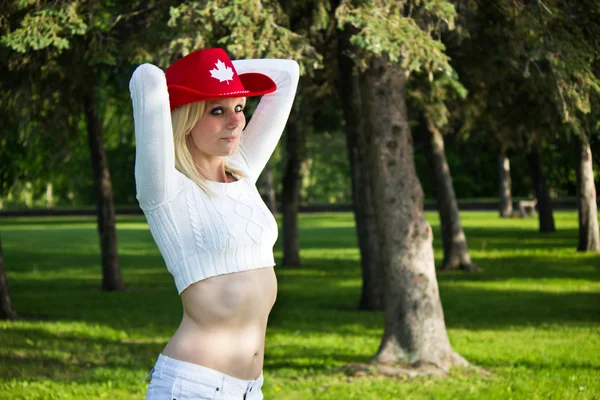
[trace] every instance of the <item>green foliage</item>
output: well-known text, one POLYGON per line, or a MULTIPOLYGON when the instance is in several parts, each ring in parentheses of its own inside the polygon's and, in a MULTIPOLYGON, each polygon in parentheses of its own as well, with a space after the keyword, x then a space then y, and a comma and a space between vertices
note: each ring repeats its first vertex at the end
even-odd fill
MULTIPOLYGON (((69 49, 69 41, 70 37, 78 35, 84 35, 87 31, 88 27, 81 14, 81 6, 79 2, 54 2, 46 8, 41 8, 27 13, 22 20, 19 27, 3 36, 0 42, 20 53, 24 53, 31 49, 36 51, 50 47, 54 47, 60 52, 65 49, 69 49)), ((29 2, 21 1, 17 1, 17 8, 27 8, 30 6, 29 2)))
POLYGON ((345 138, 342 133, 318 132, 309 139, 308 148, 309 159, 306 173, 303 177, 303 182, 301 192, 301 201, 306 204, 350 204, 352 199, 350 184, 350 176, 346 146, 345 138))
POLYGON ((335 12, 339 28, 343 29, 348 24, 358 29, 358 33, 354 34, 350 40, 352 44, 366 52, 354 58, 360 69, 366 70, 370 57, 385 54, 389 56, 391 62, 400 62, 401 67, 408 73, 423 70, 432 77, 433 73, 442 71, 451 76, 452 70, 449 64, 449 59, 444 51, 445 47, 441 41, 433 37, 435 31, 435 25, 442 21, 451 29, 454 23, 454 7, 448 1, 440 0, 410 2, 410 11, 406 14, 407 1, 390 2, 386 1, 360 2, 353 2, 349 0, 343 0, 335 12))
POLYGON ((513 15, 515 23, 521 31, 521 36, 527 40, 526 48, 521 56, 525 61, 524 77, 534 76, 535 70, 530 64, 540 63, 547 64, 549 72, 541 76, 555 86, 550 93, 560 114, 562 121, 570 124, 581 135, 585 134, 581 129, 581 121, 576 117, 577 111, 587 115, 591 112, 590 95, 600 95, 600 77, 593 70, 595 64, 600 61, 598 37, 600 33, 600 9, 597 2, 584 1, 574 6, 560 0, 548 2, 545 9, 538 6, 521 4, 513 15))
MULTIPOLYGON (((556 212, 557 233, 550 237, 537 233, 537 220, 499 219, 496 212, 460 213, 473 260, 486 269, 484 274, 443 273, 438 278, 448 335, 454 348, 471 362, 492 372, 488 377, 472 371, 456 370, 447 379, 423 378, 409 380, 371 376, 351 376, 345 373, 347 364, 368 361, 376 351, 383 333, 383 313, 356 311, 361 286, 359 253, 356 243, 354 222, 352 214, 306 214, 299 217, 302 259, 306 266, 301 269, 276 268, 279 294, 269 320, 266 342, 264 395, 268 399, 497 399, 596 399, 599 392, 600 343, 597 305, 600 299, 600 272, 596 266, 597 256, 573 251, 577 238, 577 216, 575 212, 556 212)), ((7 269, 15 304, 24 320, 0 323, 0 398, 123 399, 142 398, 148 383, 142 381, 181 319, 181 301, 142 217, 118 219, 118 231, 122 270, 130 290, 122 293, 103 293, 99 288, 99 246, 94 218, 5 219, 0 227, 7 269)), ((443 256, 438 213, 425 214, 433 227, 435 259, 439 264, 443 256)), ((281 259, 281 242, 276 247, 276 259, 281 259)))
MULTIPOLYGON (((387 53, 412 75, 408 83, 408 110, 413 121, 419 121, 421 114, 445 132, 459 131, 459 138, 447 146, 458 197, 494 196, 496 189, 495 155, 500 148, 523 149, 536 139, 550 152, 545 157, 549 180, 558 195, 573 195, 573 184, 568 134, 585 132, 589 137, 599 133, 599 61, 600 13, 597 1, 585 0, 569 4, 561 0, 503 2, 428 0, 388 2, 342 1, 338 7, 325 1, 223 0, 172 2, 150 1, 114 2, 14 0, 2 3, 0 17, 0 75, 7 78, 0 79, 0 103, 5 117, 0 121, 0 193, 6 194, 12 184, 30 185, 35 197, 43 194, 47 183, 51 181, 62 204, 91 204, 93 195, 79 95, 93 76, 102 88, 100 109, 104 119, 105 137, 118 204, 134 204, 131 168, 134 150, 127 82, 135 64, 149 61, 165 66, 179 56, 201 47, 223 46, 235 57, 289 57, 300 61, 304 79, 297 98, 309 99, 315 109, 314 137, 309 137, 310 168, 303 185, 302 200, 311 203, 346 201, 348 178, 345 151, 340 143, 341 119, 335 89, 338 28, 356 28, 353 42, 360 50, 352 56, 364 67, 370 57, 387 53), (330 149, 335 148, 335 156, 327 157, 330 149)), ((515 157, 514 193, 523 196, 529 191, 526 166, 515 157)), ((280 151, 273 160, 275 183, 279 185, 283 156, 280 151)), ((417 153, 419 171, 427 171, 425 159, 417 153)), ((598 143, 592 139, 592 151, 595 156, 598 143)))
MULTIPOLYGON (((22 188, 31 185, 34 195, 42 194, 48 182, 52 182, 60 204, 93 202, 93 195, 86 129, 82 113, 83 93, 99 86, 102 100, 97 106, 107 128, 104 135, 108 143, 116 136, 132 135, 131 113, 122 113, 130 108, 130 102, 123 76, 131 74, 130 61, 139 56, 136 47, 138 36, 128 34, 149 17, 143 12, 154 7, 154 2, 146 3, 147 9, 138 9, 138 2, 95 2, 13 1, 5 4, 5 11, 0 28, 1 53, 0 70, 3 76, 11 77, 0 82, 0 104, 9 116, 0 127, 0 153, 7 155, 9 167, 0 168, 2 178, 0 194, 6 194, 17 181, 22 188), (11 151, 9 144, 23 147, 21 151, 11 151), (117 110, 118 118, 114 113, 103 113, 107 110, 117 110), (118 125, 110 120, 119 119, 118 125), (126 126, 129 132, 121 131, 126 126)), ((128 170, 121 165, 130 157, 116 161, 122 171, 128 170)), ((133 147, 130 139, 129 150, 133 147)))
MULTIPOLYGON (((407 91, 407 101, 409 112, 414 120, 420 121, 421 112, 426 119, 432 123, 439 129, 451 125, 452 113, 464 100, 467 96, 467 90, 460 81, 457 73, 453 70, 451 75, 441 74, 437 74, 433 75, 433 79, 425 79, 424 74, 415 74, 409 83, 407 91)), ((457 113, 453 113, 455 119, 457 113)))
POLYGON ((278 2, 270 0, 233 0, 211 0, 204 2, 188 1, 170 8, 169 26, 173 28, 173 37, 169 47, 170 54, 183 55, 200 48, 213 47, 223 47, 235 58, 290 58, 300 62, 302 74, 311 73, 322 66, 322 57, 307 39, 289 29, 288 19, 278 2))
POLYGON ((352 26, 358 31, 350 39, 351 43, 362 51, 353 55, 354 61, 360 69, 365 70, 372 56, 387 55, 392 63, 400 62, 398 66, 413 77, 408 82, 409 111, 413 120, 422 121, 421 115, 440 129, 450 124, 451 115, 450 104, 454 106, 466 97, 467 91, 460 81, 457 73, 451 65, 445 46, 440 39, 442 31, 453 30, 456 12, 453 4, 445 0, 389 2, 385 1, 369 2, 354 2, 347 0, 342 2, 336 11, 338 27, 352 26))
POLYGON ((592 97, 597 97, 600 77, 597 70, 600 53, 597 39, 600 35, 600 11, 596 1, 582 1, 575 4, 561 0, 531 2, 529 1, 499 1, 490 6, 488 2, 478 1, 464 2, 459 23, 462 35, 449 38, 448 53, 471 95, 463 108, 463 132, 487 137, 500 144, 501 148, 519 147, 526 148, 534 141, 543 143, 555 136, 575 133, 581 136, 593 134, 585 129, 587 118, 598 119, 591 112, 592 97))

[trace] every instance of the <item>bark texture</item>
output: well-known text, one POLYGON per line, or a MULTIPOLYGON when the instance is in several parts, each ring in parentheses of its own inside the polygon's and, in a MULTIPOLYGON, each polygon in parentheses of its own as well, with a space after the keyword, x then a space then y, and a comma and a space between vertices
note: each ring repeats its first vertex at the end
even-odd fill
POLYGON ((589 143, 578 138, 575 138, 574 143, 577 184, 577 203, 579 227, 579 237, 577 250, 599 252, 600 250, 600 235, 598 222, 596 192, 593 172, 592 155, 589 143))
MULTIPOLYGON (((282 201, 283 225, 283 266, 299 267, 301 263, 299 250, 298 217, 298 212, 301 184, 306 161, 306 126, 303 126, 298 116, 297 104, 292 109, 287 123, 285 149, 286 147, 286 159, 285 170, 283 178, 282 201)), ((303 117, 309 119, 308 114, 303 115, 303 117)))
POLYGON ((6 273, 6 268, 4 262, 3 256, 2 245, 0 241, 0 319, 10 319, 8 320, 16 319, 17 317, 12 300, 12 297, 6 273))
POLYGON ((510 160, 504 152, 499 152, 498 159, 499 192, 500 198, 499 209, 500 217, 509 218, 513 215, 512 193, 512 189, 510 165, 510 160))
POLYGON ((406 77, 400 65, 390 66, 386 57, 376 57, 369 64, 369 69, 359 77, 365 123, 365 141, 367 145, 367 157, 373 192, 373 201, 377 224, 384 274, 385 306, 385 319, 384 334, 374 361, 387 364, 432 365, 445 371, 456 365, 467 366, 467 362, 453 350, 448 339, 435 271, 432 244, 432 231, 423 214, 423 191, 415 170, 411 133, 408 125, 405 98, 406 77))
POLYGON ((340 77, 338 85, 343 109, 345 123, 344 127, 350 168, 354 216, 356 227, 357 239, 361 258, 362 280, 362 289, 358 308, 364 310, 383 310, 383 276, 377 232, 377 228, 371 193, 371 186, 367 169, 366 150, 366 143, 364 143, 364 120, 358 78, 353 72, 352 60, 346 54, 350 50, 348 36, 347 27, 340 40, 338 57, 339 63, 340 77))
POLYGON ((267 205, 272 214, 275 215, 277 214, 277 207, 275 189, 274 190, 273 174, 271 168, 269 164, 267 164, 263 172, 264 178, 264 186, 265 192, 267 199, 267 205))
POLYGON ((477 272, 481 270, 471 261, 466 238, 461 221, 450 169, 446 159, 443 134, 431 123, 424 118, 421 123, 429 138, 428 153, 428 158, 434 178, 436 203, 440 217, 444 255, 441 270, 452 270, 461 269, 470 272, 477 272))
POLYGON ((95 185, 97 213, 97 223, 100 239, 102 263, 102 289, 106 291, 124 291, 125 287, 121 276, 118 255, 115 211, 110 173, 107 159, 102 140, 102 123, 98 113, 99 106, 97 89, 94 84, 83 94, 83 103, 87 126, 88 139, 95 185))
POLYGON ((527 155, 527 161, 531 177, 534 185, 537 201, 539 224, 539 233, 551 233, 556 232, 552 205, 548 185, 543 171, 538 144, 533 144, 527 155))

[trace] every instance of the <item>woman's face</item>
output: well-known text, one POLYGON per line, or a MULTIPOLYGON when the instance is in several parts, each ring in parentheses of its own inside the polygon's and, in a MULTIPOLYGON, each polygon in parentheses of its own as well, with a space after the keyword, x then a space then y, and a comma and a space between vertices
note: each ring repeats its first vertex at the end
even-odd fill
POLYGON ((238 146, 241 133, 245 126, 246 120, 243 111, 246 102, 246 98, 229 98, 227 99, 222 99, 206 101, 206 107, 203 115, 190 132, 188 138, 191 151, 193 155, 207 157, 227 157, 234 153, 238 146))

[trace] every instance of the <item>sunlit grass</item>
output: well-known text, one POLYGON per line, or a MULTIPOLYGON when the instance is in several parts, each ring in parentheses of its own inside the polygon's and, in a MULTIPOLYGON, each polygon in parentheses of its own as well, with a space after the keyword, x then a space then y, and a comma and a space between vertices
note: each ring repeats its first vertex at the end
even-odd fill
MULTIPOLYGON (((279 284, 278 299, 269 321, 265 365, 265 397, 287 399, 463 399, 515 398, 600 399, 600 256, 577 253, 577 221, 575 212, 555 212, 558 233, 547 235, 537 233, 537 219, 499 219, 496 213, 466 212, 461 214, 473 260, 486 271, 482 274, 437 273, 449 337, 455 349, 470 361, 492 372, 487 376, 464 370, 453 371, 448 379, 417 379, 410 381, 372 376, 350 377, 343 372, 347 363, 368 361, 377 350, 383 330, 383 313, 356 311, 360 290, 360 263, 351 213, 303 214, 300 219, 303 269, 276 268, 279 284)), ((148 382, 141 382, 181 319, 181 303, 143 217, 120 217, 118 231, 121 269, 128 289, 125 293, 103 293, 100 289, 99 242, 93 217, 3 219, 0 226, 8 274, 16 307, 23 319, 13 322, 0 322, 0 399, 142 399, 148 382)), ((425 214, 433 226, 435 256, 438 263, 443 258, 437 213, 425 214)), ((279 243, 275 253, 278 261, 282 256, 279 243)))

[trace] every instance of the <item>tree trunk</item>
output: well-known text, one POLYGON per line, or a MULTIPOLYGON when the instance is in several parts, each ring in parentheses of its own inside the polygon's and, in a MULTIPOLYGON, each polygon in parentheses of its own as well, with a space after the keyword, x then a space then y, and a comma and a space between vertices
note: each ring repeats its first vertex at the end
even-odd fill
POLYGON ((533 144, 527 155, 527 161, 534 186, 536 195, 539 220, 539 233, 551 233, 556 232, 553 214, 553 210, 549 190, 541 163, 541 159, 538 146, 537 144, 533 144))
POLYGON ((16 319, 17 315, 14 309, 10 288, 8 282, 3 256, 2 246, 0 240, 0 319, 10 319, 8 320, 16 319))
MULTIPOLYGON (((300 121, 298 117, 297 104, 291 111, 286 130, 286 159, 285 170, 283 178, 282 200, 283 218, 283 266, 300 266, 298 224, 297 220, 300 192, 302 180, 302 174, 306 160, 306 126, 302 125, 305 121, 300 121)), ((309 118, 308 113, 303 113, 303 118, 309 118)))
POLYGON ((512 197, 511 186, 512 188, 511 180, 510 161, 504 152, 500 152, 498 156, 499 185, 500 202, 499 207, 500 217, 509 218, 511 217, 513 213, 512 197))
POLYGON ((263 172, 264 176, 264 185, 267 198, 267 205, 272 214, 275 215, 277 214, 277 209, 276 198, 273 181, 273 177, 272 170, 268 162, 263 172))
POLYGON ((429 121, 423 116, 422 127, 427 132, 429 140, 428 153, 428 158, 434 176, 436 201, 437 208, 440 216, 444 257, 441 270, 453 270, 460 269, 471 272, 477 272, 481 270, 472 263, 468 249, 466 236, 462 227, 450 169, 446 159, 443 134, 429 121))
POLYGON ((103 276, 102 289, 106 291, 121 291, 125 290, 120 270, 118 256, 115 210, 112 192, 112 184, 107 160, 102 141, 102 123, 98 113, 99 106, 97 88, 92 84, 91 88, 84 93, 83 98, 84 111, 87 123, 88 141, 90 150, 96 195, 98 232, 100 236, 102 259, 102 272, 103 276))
POLYGON ((363 132, 367 146, 367 162, 372 184, 372 197, 377 223, 384 275, 384 293, 385 322, 383 338, 375 358, 376 362, 403 364, 421 368, 433 366, 445 372, 455 365, 467 366, 467 362, 452 349, 447 335, 434 264, 431 228, 423 214, 423 191, 415 170, 411 136, 405 102, 406 73, 399 64, 389 65, 387 57, 376 57, 369 64, 369 69, 360 75, 359 80, 366 128, 363 132))
POLYGON ((588 142, 575 137, 574 144, 576 168, 577 188, 577 203, 579 226, 579 238, 577 251, 592 251, 596 252, 600 251, 600 233, 598 223, 596 195, 596 190, 594 180, 591 149, 588 142))
POLYGON ((48 182, 46 188, 46 207, 48 208, 52 208, 54 205, 53 188, 53 184, 50 182, 48 182))
POLYGON ((353 63, 346 53, 350 48, 348 39, 349 35, 346 31, 341 35, 338 55, 340 72, 339 87, 345 122, 344 128, 345 132, 350 169, 354 216, 358 243, 361 258, 362 280, 362 291, 358 308, 364 310, 383 310, 383 276, 377 232, 377 228, 371 194, 371 186, 367 169, 366 156, 366 144, 362 143, 364 126, 364 121, 357 75, 353 71, 353 63))

